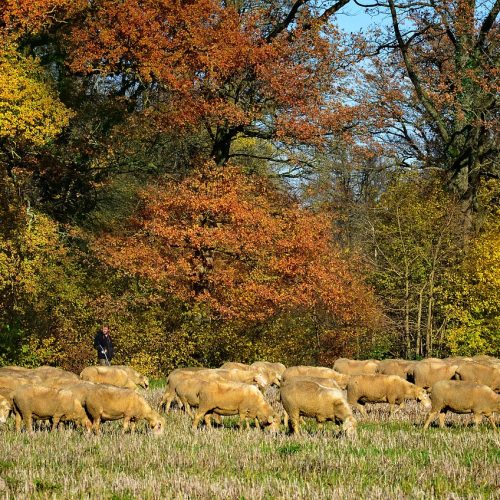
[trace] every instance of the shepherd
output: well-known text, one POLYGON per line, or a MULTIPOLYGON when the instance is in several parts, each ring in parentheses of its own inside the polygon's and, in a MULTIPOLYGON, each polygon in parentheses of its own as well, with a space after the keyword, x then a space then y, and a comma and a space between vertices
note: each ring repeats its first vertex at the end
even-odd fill
POLYGON ((111 337, 109 333, 109 325, 103 323, 101 330, 99 330, 94 340, 94 346, 97 351, 98 359, 98 364, 106 366, 111 366, 111 361, 114 355, 114 350, 113 343, 111 337))

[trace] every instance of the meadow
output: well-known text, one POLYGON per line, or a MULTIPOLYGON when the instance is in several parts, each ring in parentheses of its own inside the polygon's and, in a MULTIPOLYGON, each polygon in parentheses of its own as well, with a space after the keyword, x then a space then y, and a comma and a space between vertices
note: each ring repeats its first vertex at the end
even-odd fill
MULTIPOLYGON (((392 498, 498 498, 500 489, 500 457, 499 434, 484 423, 477 429, 471 426, 470 416, 448 416, 446 430, 433 427, 426 432, 421 431, 425 412, 411 401, 404 410, 389 419, 388 405, 370 405, 368 419, 359 419, 357 440, 350 441, 339 435, 339 428, 330 422, 318 433, 315 422, 307 421, 299 437, 281 433, 272 435, 254 428, 247 431, 239 431, 234 418, 224 418, 224 428, 191 430, 191 419, 177 409, 167 415, 165 434, 155 439, 142 423, 135 434, 121 435, 120 423, 105 423, 99 436, 87 435, 78 430, 63 430, 52 433, 42 430, 30 437, 25 433, 15 434, 12 420, 0 428, 0 498, 99 498, 114 499, 149 498, 392 498)), ((148 400, 156 407, 163 392, 157 387, 144 393, 148 400)), ((276 390, 267 394, 276 406, 276 390)))

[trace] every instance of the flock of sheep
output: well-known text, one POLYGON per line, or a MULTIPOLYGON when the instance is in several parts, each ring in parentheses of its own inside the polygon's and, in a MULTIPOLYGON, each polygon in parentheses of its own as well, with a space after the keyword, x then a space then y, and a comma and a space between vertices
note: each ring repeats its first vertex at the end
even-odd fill
MULTIPOLYGON (((471 413, 477 426, 485 415, 495 428, 493 413, 500 411, 500 360, 487 356, 477 356, 473 358, 460 357, 411 361, 397 359, 361 361, 339 358, 332 368, 308 366, 285 367, 282 363, 256 362, 251 365, 229 362, 217 369, 199 368, 177 368, 169 374, 159 410, 167 413, 174 401, 193 418, 193 429, 198 428, 201 419, 210 427, 212 417, 220 423, 222 416, 237 415, 240 427, 254 419, 256 426, 278 432, 283 416, 285 427, 298 434, 303 417, 315 418, 320 427, 326 420, 341 423, 343 433, 350 438, 356 436, 356 420, 353 414, 353 407, 366 417, 365 403, 390 403, 390 415, 402 408, 406 400, 418 400, 429 412, 424 424, 425 430, 439 414, 439 424, 443 428, 446 412, 471 413), (283 411, 276 410, 265 397, 267 386, 278 386, 283 411)), ((155 434, 162 434, 166 419, 137 392, 138 386, 148 389, 149 379, 128 366, 94 366, 85 368, 79 376, 58 368, 46 367, 31 369, 12 366, 0 368, 0 422, 4 423, 10 415, 14 415, 16 431, 21 431, 23 423, 28 432, 33 432, 33 419, 51 421, 53 431, 62 422, 70 421, 91 431, 99 432, 100 422, 123 419, 123 432, 134 429, 137 421, 145 419, 155 434)))

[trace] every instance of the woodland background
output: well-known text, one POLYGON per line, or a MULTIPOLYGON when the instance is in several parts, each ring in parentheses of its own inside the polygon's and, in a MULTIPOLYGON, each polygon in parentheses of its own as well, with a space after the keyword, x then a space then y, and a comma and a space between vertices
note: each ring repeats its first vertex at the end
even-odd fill
POLYGON ((326 1, 302 0, 2 0, 0 8, 0 364, 55 364, 75 371, 94 361, 93 338, 101 321, 110 323, 119 362, 129 363, 153 376, 180 365, 217 365, 227 360, 276 359, 288 364, 330 363, 335 357, 408 357, 500 353, 500 243, 498 139, 498 1, 448 0, 397 3, 392 0, 361 5, 380 27, 346 34, 336 24, 338 15, 353 0, 326 1))

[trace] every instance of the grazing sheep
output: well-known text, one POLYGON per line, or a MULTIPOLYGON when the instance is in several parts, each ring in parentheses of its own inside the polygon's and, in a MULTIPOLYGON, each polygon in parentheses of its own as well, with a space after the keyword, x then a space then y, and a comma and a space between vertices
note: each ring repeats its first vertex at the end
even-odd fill
POLYGON ((429 409, 431 404, 428 396, 425 390, 395 375, 386 375, 377 374, 373 375, 362 375, 352 376, 347 386, 347 399, 349 403, 359 409, 364 416, 368 415, 364 406, 365 402, 374 403, 379 403, 386 402, 390 404, 390 413, 392 417, 395 410, 395 404, 399 404, 399 409, 403 408, 405 400, 416 400, 422 402, 425 408, 429 409))
POLYGON ((239 415, 240 419, 239 423, 240 429, 244 421, 249 428, 249 423, 248 419, 255 419, 258 426, 263 426, 276 431, 279 429, 280 421, 279 415, 275 413, 270 405, 265 400, 262 394, 257 387, 243 383, 227 381, 213 381, 206 382, 201 386, 198 394, 199 400, 199 406, 194 417, 192 427, 196 429, 201 419, 204 418, 205 424, 210 427, 211 425, 210 416, 214 414, 223 416, 228 415, 239 415))
POLYGON ((477 362, 471 361, 473 362, 464 363, 459 366, 456 372, 456 374, 459 380, 467 381, 476 383, 486 385, 496 392, 500 391, 500 365, 496 365, 489 363, 477 362))
POLYGON ((21 422, 23 421, 28 432, 32 433, 32 419, 47 420, 51 420, 52 424, 52 431, 54 431, 60 421, 72 421, 83 426, 89 430, 91 429, 91 424, 81 403, 75 398, 71 392, 63 389, 57 389, 40 386, 34 386, 24 385, 19 387, 14 391, 13 400, 16 428, 17 432, 21 430, 21 422))
POLYGON ((488 418, 494 429, 495 423, 493 416, 494 412, 500 412, 500 395, 497 394, 488 386, 465 381, 449 380, 436 382, 432 387, 431 395, 432 407, 426 419, 424 426, 424 430, 428 428, 430 424, 439 413, 439 426, 443 428, 447 410, 456 413, 472 413, 475 425, 478 426, 484 415, 488 418))
POLYGON ((149 388, 149 379, 145 376, 131 367, 124 365, 113 365, 114 368, 118 368, 124 370, 127 374, 132 382, 141 387, 145 389, 149 388))
MULTIPOLYGON (((194 378, 201 381, 216 380, 222 379, 214 370, 206 369, 200 369, 180 368, 174 370, 168 375, 166 388, 159 406, 160 410, 164 410, 167 414, 170 409, 171 404, 175 399, 179 406, 179 407, 183 407, 183 403, 177 393, 177 386, 185 381, 190 381, 194 378)), ((186 396, 186 401, 189 396, 186 396)))
POLYGON ((435 383, 441 380, 449 380, 453 378, 459 366, 456 364, 450 364, 440 360, 423 360, 414 364, 411 373, 413 377, 415 385, 429 390, 435 383))
POLYGON ((377 373, 385 375, 396 375, 406 380, 409 372, 412 372, 413 365, 415 364, 415 361, 411 361, 400 359, 386 359, 379 362, 377 369, 377 373))
POLYGON ((119 387, 133 389, 137 389, 137 385, 132 381, 125 370, 112 366, 91 366, 84 369, 80 374, 80 379, 82 380, 100 384, 107 384, 119 387))
POLYGON ((282 376, 287 367, 281 363, 274 363, 263 361, 258 361, 253 363, 252 363, 251 367, 258 370, 267 377, 269 384, 279 387, 282 379, 282 376))
POLYGON ((99 432, 101 422, 123 419, 123 434, 130 428, 133 433, 137 421, 143 419, 147 421, 155 434, 161 434, 164 430, 165 421, 157 412, 153 410, 143 397, 137 394, 134 390, 130 389, 101 384, 97 384, 93 388, 89 388, 85 396, 85 406, 88 413, 92 419, 93 428, 95 433, 99 432))
POLYGON ((339 389, 329 388, 315 382, 307 380, 301 380, 289 379, 280 389, 282 403, 286 413, 288 415, 292 431, 296 434, 300 432, 300 416, 315 418, 320 427, 326 421, 331 420, 335 422, 339 421, 343 423, 342 429, 348 437, 354 437, 356 434, 356 421, 352 414, 352 411, 342 393, 339 389))
POLYGON ((323 367, 307 366, 294 366, 286 369, 282 376, 282 384, 291 378, 299 376, 316 377, 335 380, 334 381, 338 384, 341 389, 345 389, 349 380, 349 376, 340 373, 333 369, 323 367))
POLYGON ((369 360, 353 360, 345 358, 339 358, 334 362, 333 368, 337 371, 346 375, 353 375, 374 374, 376 373, 379 362, 380 361, 371 359, 369 360))

